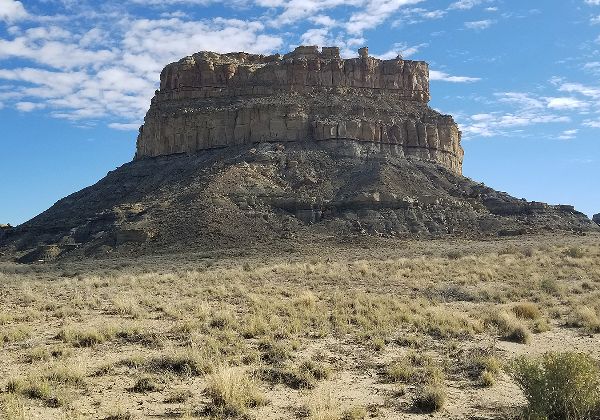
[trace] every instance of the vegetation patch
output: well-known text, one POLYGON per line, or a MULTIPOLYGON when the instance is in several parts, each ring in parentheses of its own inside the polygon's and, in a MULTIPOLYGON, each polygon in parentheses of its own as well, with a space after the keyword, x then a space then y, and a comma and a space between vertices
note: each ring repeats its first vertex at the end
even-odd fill
POLYGON ((248 409, 267 404, 267 399, 258 387, 255 381, 249 377, 247 373, 239 369, 231 367, 221 367, 207 377, 207 385, 205 391, 211 402, 206 407, 207 413, 216 416, 227 418, 236 418, 248 415, 248 409))
POLYGON ((600 411, 600 372, 597 362, 587 355, 579 353, 567 352, 563 353, 547 353, 537 358, 530 358, 522 357, 515 360, 512 367, 512 375, 523 391, 528 402, 526 418, 555 419, 566 419, 571 420, 596 418, 595 415, 600 411))

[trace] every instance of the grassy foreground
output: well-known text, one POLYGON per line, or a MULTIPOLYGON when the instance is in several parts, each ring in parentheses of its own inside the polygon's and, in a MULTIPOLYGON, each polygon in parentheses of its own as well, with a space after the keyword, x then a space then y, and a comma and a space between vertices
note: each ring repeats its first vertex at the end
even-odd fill
POLYGON ((31 266, 0 262, 0 418, 90 418, 121 419, 159 417, 356 419, 369 418, 520 418, 527 401, 521 387, 525 380, 511 372, 517 361, 534 371, 521 356, 532 357, 548 352, 569 350, 590 355, 592 364, 600 358, 596 334, 600 332, 600 237, 540 237, 527 241, 401 243, 363 250, 354 248, 319 249, 294 255, 191 256, 172 262, 107 261, 31 266))

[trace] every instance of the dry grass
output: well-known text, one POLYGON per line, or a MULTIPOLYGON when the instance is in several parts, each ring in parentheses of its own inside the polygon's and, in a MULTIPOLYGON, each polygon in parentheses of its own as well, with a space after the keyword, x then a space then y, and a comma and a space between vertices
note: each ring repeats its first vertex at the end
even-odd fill
MULTIPOLYGON (((138 418, 146 416, 253 416, 257 418, 291 418, 300 412, 314 419, 356 419, 377 414, 381 418, 397 418, 416 411, 450 410, 466 404, 470 416, 481 410, 467 400, 444 403, 469 392, 490 392, 516 384, 501 371, 511 355, 537 351, 537 344, 556 336, 561 345, 569 346, 564 337, 580 337, 578 343, 595 352, 594 334, 600 332, 600 247, 594 237, 574 237, 552 241, 457 243, 433 242, 400 247, 331 249, 296 258, 273 256, 197 259, 155 265, 96 262, 57 266, 22 266, 0 262, 0 361, 0 397, 4 418, 29 418, 37 416, 64 418, 92 415, 101 418, 138 418), (123 411, 108 402, 122 401, 123 411), (421 251, 404 255, 413 246, 421 251)), ((495 406, 519 404, 519 399, 499 400, 495 406)))
POLYGON ((261 406, 267 404, 267 399, 259 388, 254 380, 248 376, 246 372, 240 369, 231 367, 220 367, 213 374, 209 375, 207 379, 206 394, 211 400, 210 404, 206 407, 206 411, 212 415, 221 418, 233 418, 245 416, 250 408, 261 406))
POLYGON ((582 305, 574 307, 569 314, 566 322, 567 326, 583 328, 588 331, 592 333, 596 333, 600 332, 600 319, 597 313, 594 309, 587 306, 582 305))
POLYGON ((304 405, 301 409, 302 415, 310 420, 339 420, 343 415, 339 402, 334 397, 331 391, 325 387, 312 392, 306 399, 304 405))
POLYGON ((446 400, 446 393, 442 386, 438 384, 427 384, 418 389, 414 402, 414 407, 418 410, 427 413, 438 411, 442 408, 446 400))

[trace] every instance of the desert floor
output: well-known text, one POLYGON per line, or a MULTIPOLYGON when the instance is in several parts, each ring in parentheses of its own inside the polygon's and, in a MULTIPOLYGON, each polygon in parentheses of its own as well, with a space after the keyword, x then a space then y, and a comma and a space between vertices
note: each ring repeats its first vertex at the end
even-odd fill
POLYGON ((0 418, 19 419, 103 418, 107 419, 193 417, 277 419, 305 418, 318 419, 465 419, 517 418, 526 400, 511 374, 512 361, 521 355, 532 356, 551 351, 581 351, 600 359, 600 236, 549 235, 491 240, 433 240, 429 241, 357 240, 343 245, 305 244, 269 252, 226 250, 220 253, 167 255, 126 260, 96 260, 29 265, 0 261, 0 418))

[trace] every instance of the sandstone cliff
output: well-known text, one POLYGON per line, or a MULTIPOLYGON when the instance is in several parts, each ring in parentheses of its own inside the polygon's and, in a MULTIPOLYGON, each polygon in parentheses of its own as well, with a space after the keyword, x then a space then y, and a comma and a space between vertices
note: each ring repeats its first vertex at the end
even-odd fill
POLYGON ((136 159, 261 142, 315 142, 337 140, 348 140, 373 143, 394 155, 411 156, 437 163, 461 174, 463 153, 460 143, 461 134, 451 116, 442 115, 429 107, 429 76, 427 63, 400 59, 380 60, 369 56, 366 48, 359 50, 359 58, 341 59, 338 48, 297 47, 294 52, 284 55, 265 56, 242 53, 219 54, 208 52, 198 53, 166 66, 161 75, 160 89, 156 92, 138 137, 136 159))

